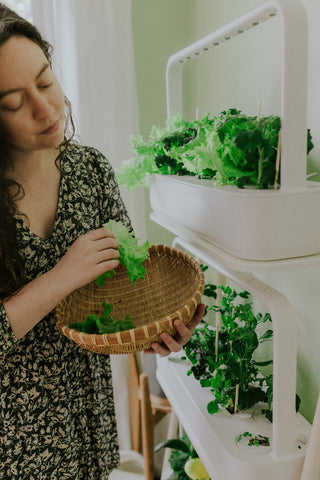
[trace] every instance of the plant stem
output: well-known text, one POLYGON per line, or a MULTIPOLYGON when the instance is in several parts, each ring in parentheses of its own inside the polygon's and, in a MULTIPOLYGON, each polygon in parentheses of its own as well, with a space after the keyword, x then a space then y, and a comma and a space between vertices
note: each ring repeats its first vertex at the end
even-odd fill
MULTIPOLYGON (((220 312, 216 312, 216 328, 215 349, 215 361, 218 362, 219 350, 219 334, 220 328, 222 325, 221 314, 220 312)), ((218 285, 224 285, 226 280, 224 276, 219 272, 217 272, 217 275, 216 280, 218 285)), ((218 288, 217 293, 216 304, 217 306, 221 306, 222 293, 222 290, 218 288)))
POLYGON ((278 138, 277 153, 276 160, 276 164, 275 168, 276 170, 275 174, 274 189, 278 189, 278 179, 280 166, 280 162, 281 144, 281 128, 279 131, 278 138))
POLYGON ((235 402, 234 409, 234 413, 237 413, 238 404, 239 400, 239 384, 236 385, 235 402))

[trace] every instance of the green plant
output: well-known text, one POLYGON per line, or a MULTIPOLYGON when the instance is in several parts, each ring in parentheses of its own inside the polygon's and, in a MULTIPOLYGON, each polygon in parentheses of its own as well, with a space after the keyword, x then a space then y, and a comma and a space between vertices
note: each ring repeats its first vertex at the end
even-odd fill
MULTIPOLYGON (((259 118, 246 115, 236 108, 231 108, 212 117, 208 113, 202 119, 189 122, 183 120, 180 114, 168 119, 162 129, 153 125, 147 142, 140 136, 131 138, 133 158, 123 164, 117 175, 118 181, 129 189, 149 186, 149 176, 155 173, 168 175, 196 175, 200 178, 209 178, 214 180, 218 185, 225 184, 237 185, 240 189, 246 186, 254 186, 258 188, 273 188, 278 186, 279 171, 277 169, 277 159, 278 141, 281 124, 280 116, 268 116, 259 118)), ((307 154, 314 147, 309 129, 307 135, 307 154)))
POLYGON ((113 306, 105 302, 102 305, 104 309, 100 317, 94 314, 88 315, 87 319, 83 322, 73 322, 70 324, 70 328, 73 328, 81 332, 93 334, 102 334, 113 333, 130 329, 135 328, 130 319, 130 314, 126 315, 124 319, 120 320, 114 320, 111 315, 113 310, 113 306))
POLYGON ((169 463, 173 472, 173 473, 169 480, 184 480, 197 479, 199 476, 199 480, 210 480, 209 476, 204 467, 196 451, 193 447, 188 437, 185 435, 180 438, 169 439, 158 444, 155 448, 155 452, 157 452, 163 448, 171 448, 169 459, 169 463))
POLYGON ((192 365, 187 375, 193 374, 203 388, 210 388, 214 398, 207 405, 208 413, 215 414, 221 406, 225 408, 231 413, 247 409, 259 402, 267 403, 265 413, 270 419, 272 403, 272 375, 263 376, 259 368, 272 364, 272 360, 260 362, 254 359, 254 354, 261 343, 271 339, 273 333, 271 328, 266 329, 262 334, 258 336, 257 329, 258 324, 271 322, 270 314, 254 314, 252 304, 248 302, 249 292, 238 292, 230 287, 221 285, 217 287, 212 285, 205 290, 214 298, 219 288, 223 293, 221 305, 214 305, 207 307, 207 311, 211 309, 220 315, 222 325, 215 329, 206 324, 196 330, 188 343, 183 348, 192 365))
POLYGON ((257 446, 255 447, 264 446, 270 446, 270 441, 269 437, 258 434, 259 435, 253 435, 252 433, 248 432, 244 432, 237 437, 237 442, 240 442, 243 438, 247 439, 248 445, 249 446, 257 446))
MULTIPOLYGON (((114 233, 115 236, 119 243, 119 263, 125 265, 130 280, 133 286, 138 278, 144 279, 145 271, 143 264, 148 255, 148 249, 151 245, 148 241, 143 244, 139 245, 138 240, 121 222, 111 220, 105 224, 104 227, 114 233)), ((94 280, 99 286, 103 286, 105 278, 110 278, 116 273, 114 269, 101 275, 94 280)))

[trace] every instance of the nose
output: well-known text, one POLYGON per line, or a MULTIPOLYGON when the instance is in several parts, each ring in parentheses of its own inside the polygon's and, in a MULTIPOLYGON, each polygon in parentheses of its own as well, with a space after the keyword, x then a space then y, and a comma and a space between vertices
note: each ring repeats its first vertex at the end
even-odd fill
POLYGON ((32 104, 32 114, 34 119, 37 120, 43 120, 51 116, 53 107, 52 106, 45 95, 41 94, 41 92, 37 92, 37 93, 33 95, 31 100, 32 104))

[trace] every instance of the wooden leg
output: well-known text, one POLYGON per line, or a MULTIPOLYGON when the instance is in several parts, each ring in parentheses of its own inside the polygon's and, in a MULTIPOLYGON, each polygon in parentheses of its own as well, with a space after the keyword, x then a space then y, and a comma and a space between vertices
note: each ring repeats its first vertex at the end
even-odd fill
POLYGON ((131 447, 133 450, 140 453, 141 451, 141 416, 140 409, 139 386, 139 375, 137 363, 136 359, 135 354, 129 354, 129 392, 130 414, 131 447))
MULTIPOLYGON (((167 399, 150 394, 148 375, 145 373, 139 373, 138 363, 135 354, 129 354, 129 382, 130 404, 131 449, 135 451, 143 454, 145 462, 145 480, 154 480, 154 472, 155 468, 154 461, 154 427, 166 414, 171 412, 171 406, 167 399)), ((176 435, 176 429, 177 421, 176 417, 172 412, 169 426, 168 439, 176 435)))
POLYGON ((146 480, 154 480, 154 440, 153 435, 154 431, 153 426, 153 418, 150 397, 150 392, 149 388, 148 377, 146 373, 142 373, 139 377, 140 381, 141 403, 141 416, 142 438, 142 450, 145 461, 145 476, 146 480))

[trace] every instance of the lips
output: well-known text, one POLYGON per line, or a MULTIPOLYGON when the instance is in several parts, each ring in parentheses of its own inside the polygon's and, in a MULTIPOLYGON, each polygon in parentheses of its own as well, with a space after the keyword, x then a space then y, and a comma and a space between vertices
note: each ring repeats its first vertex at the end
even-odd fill
POLYGON ((55 133, 59 130, 59 120, 58 120, 50 126, 41 132, 39 132, 43 135, 51 135, 55 133))

